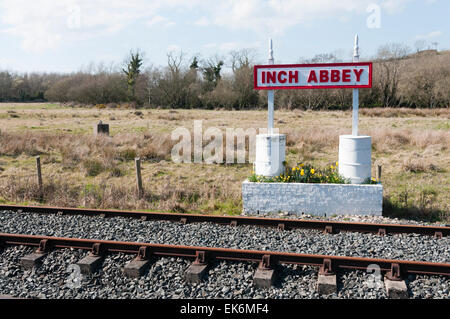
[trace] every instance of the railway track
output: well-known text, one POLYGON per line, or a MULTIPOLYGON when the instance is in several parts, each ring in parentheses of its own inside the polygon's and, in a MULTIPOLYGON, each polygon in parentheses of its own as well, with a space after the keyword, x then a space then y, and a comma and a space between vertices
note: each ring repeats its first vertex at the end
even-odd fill
POLYGON ((138 266, 150 263, 150 258, 167 257, 179 257, 194 260, 186 272, 186 279, 195 282, 200 281, 208 265, 217 260, 254 262, 259 264, 255 276, 255 284, 268 289, 273 281, 272 277, 278 264, 290 264, 311 266, 319 268, 319 282, 321 277, 333 276, 341 270, 365 270, 375 265, 381 272, 386 274, 386 278, 390 281, 400 281, 408 275, 427 275, 450 276, 450 263, 440 263, 416 261, 336 256, 249 250, 229 249, 214 247, 203 247, 155 244, 134 242, 96 240, 16 234, 0 233, 0 247, 15 246, 22 246, 37 247, 36 252, 24 257, 22 262, 25 267, 36 266, 50 251, 58 249, 78 249, 89 251, 89 255, 78 263, 84 264, 85 273, 92 273, 98 265, 98 261, 108 254, 123 253, 136 255, 135 259, 130 262, 125 268, 132 269, 133 276, 138 277, 142 270, 136 271, 138 266), (93 264, 86 266, 89 261, 93 264))
POLYGON ((350 232, 373 233, 381 235, 392 234, 413 233, 423 235, 434 236, 440 238, 450 235, 450 227, 446 226, 431 226, 415 225, 393 224, 347 222, 316 220, 287 219, 238 216, 218 216, 195 214, 163 213, 157 212, 147 212, 120 210, 104 210, 80 208, 37 206, 7 205, 0 205, 0 210, 7 210, 22 213, 38 213, 43 214, 101 216, 106 217, 125 217, 146 220, 156 220, 178 222, 185 223, 197 223, 206 222, 223 225, 237 226, 242 225, 248 225, 264 227, 272 227, 284 230, 297 229, 313 229, 322 231, 326 233, 335 233, 343 231, 350 232))

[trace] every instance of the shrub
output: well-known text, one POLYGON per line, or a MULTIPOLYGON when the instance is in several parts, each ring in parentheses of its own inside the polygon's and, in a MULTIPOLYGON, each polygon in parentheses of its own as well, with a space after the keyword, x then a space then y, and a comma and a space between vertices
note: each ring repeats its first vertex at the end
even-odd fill
POLYGON ((89 176, 94 177, 98 175, 105 170, 104 166, 102 162, 96 159, 88 159, 90 158, 83 160, 83 166, 86 171, 86 176, 89 176))

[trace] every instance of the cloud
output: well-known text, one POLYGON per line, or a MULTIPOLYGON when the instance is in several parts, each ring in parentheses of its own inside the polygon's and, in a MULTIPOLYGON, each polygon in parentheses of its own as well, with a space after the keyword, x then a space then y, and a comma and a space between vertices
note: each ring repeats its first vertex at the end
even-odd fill
POLYGON ((181 51, 181 47, 179 45, 175 44, 172 44, 167 47, 167 52, 176 52, 181 51))
MULTIPOLYGON (((64 44, 116 33, 134 23, 141 22, 149 26, 160 24, 167 27, 176 24, 164 16, 163 12, 176 12, 180 17, 184 16, 186 21, 180 21, 180 25, 193 17, 195 25, 202 27, 215 26, 233 30, 248 30, 266 36, 281 34, 296 25, 317 22, 323 19, 339 17, 342 21, 355 14, 365 15, 367 6, 378 1, 374 0, 233 0, 214 1, 192 0, 83 0, 0 0, 0 32, 11 35, 21 40, 22 48, 33 53, 56 48, 64 44)), ((399 13, 410 0, 383 0, 380 5, 388 13, 399 13)))
POLYGON ((251 42, 251 43, 247 42, 243 42, 231 41, 227 42, 217 43, 216 42, 203 44, 202 46, 203 48, 208 49, 217 49, 221 51, 225 51, 226 52, 239 50, 244 49, 257 49, 261 48, 262 45, 260 41, 251 42))
POLYGON ((232 29, 243 29, 265 34, 280 34, 284 32, 295 25, 309 23, 318 19, 333 17, 337 15, 342 15, 354 13, 365 13, 366 6, 373 1, 365 0, 317 0, 313 1, 307 0, 285 0, 279 1, 271 0, 267 1, 253 0, 242 1, 240 0, 233 0, 223 2, 211 10, 211 20, 213 24, 232 29))
POLYGON ((56 48, 64 43, 78 41, 88 38, 97 37, 115 33, 140 20, 146 20, 150 23, 164 23, 166 27, 174 24, 157 13, 162 9, 194 5, 197 0, 184 1, 180 0, 154 0, 150 1, 140 0, 60 0, 56 1, 50 0, 0 0, 0 20, 3 26, 0 32, 20 38, 23 49, 30 52, 40 52, 44 50, 56 48))
POLYGON ((399 13, 404 10, 408 2, 410 2, 413 0, 383 0, 383 2, 381 4, 382 9, 385 10, 389 14, 394 14, 399 13))
POLYGON ((212 23, 205 17, 201 17, 201 18, 194 22, 195 25, 200 26, 208 26, 212 23))
POLYGON ((433 31, 427 34, 421 35, 417 35, 416 38, 418 40, 424 40, 438 37, 442 35, 443 34, 442 31, 433 31))
POLYGON ((172 21, 171 21, 167 18, 158 15, 148 20, 146 24, 149 26, 157 25, 161 25, 165 27, 170 27, 175 25, 176 23, 172 21))

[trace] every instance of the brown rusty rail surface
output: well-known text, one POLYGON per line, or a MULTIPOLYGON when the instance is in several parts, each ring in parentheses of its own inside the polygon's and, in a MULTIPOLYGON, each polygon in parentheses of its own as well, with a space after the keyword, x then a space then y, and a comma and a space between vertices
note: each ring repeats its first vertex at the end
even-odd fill
POLYGON ((195 214, 165 213, 157 212, 148 212, 117 210, 104 210, 80 208, 52 207, 40 206, 0 205, 0 210, 7 210, 19 212, 31 212, 47 214, 67 214, 86 215, 90 216, 97 215, 101 215, 107 217, 115 217, 119 216, 124 217, 137 218, 145 220, 161 220, 187 223, 200 222, 207 222, 225 225, 250 225, 268 227, 278 227, 285 230, 298 228, 322 230, 331 233, 343 231, 383 234, 414 233, 439 237, 444 237, 450 235, 450 227, 444 226, 433 226, 390 224, 346 222, 315 220, 264 218, 241 216, 218 216, 195 214))
POLYGON ((56 237, 0 233, 0 246, 15 245, 23 245, 37 247, 43 252, 53 249, 71 248, 95 251, 102 254, 120 252, 139 255, 145 250, 145 256, 195 258, 201 253, 206 261, 220 260, 262 262, 273 266, 279 263, 283 264, 295 264, 322 267, 326 265, 334 269, 355 269, 366 270, 369 265, 378 265, 381 271, 390 272, 395 271, 397 276, 409 274, 418 274, 450 276, 450 263, 438 263, 415 261, 366 258, 323 255, 304 254, 264 251, 243 250, 207 247, 168 245, 132 242, 109 241, 90 239, 60 238, 56 237))

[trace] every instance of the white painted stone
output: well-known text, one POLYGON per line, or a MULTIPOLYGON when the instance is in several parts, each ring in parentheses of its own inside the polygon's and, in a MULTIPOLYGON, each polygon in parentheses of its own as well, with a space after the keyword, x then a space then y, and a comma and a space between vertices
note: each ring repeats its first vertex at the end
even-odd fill
POLYGON ((323 184, 301 183, 254 183, 247 180, 242 183, 242 189, 243 209, 245 214, 261 214, 282 212, 286 212, 299 215, 303 213, 320 216, 343 215, 382 215, 383 188, 381 184, 372 185, 368 184, 323 184))

